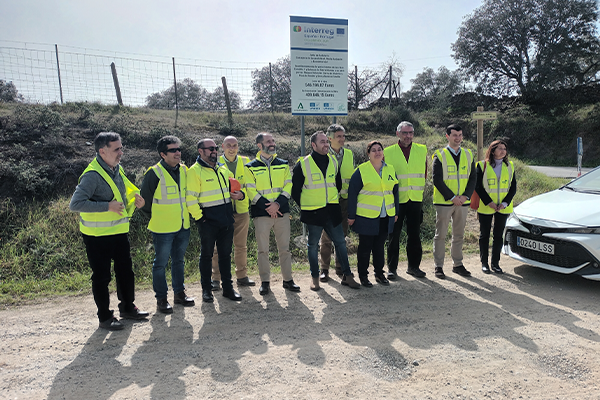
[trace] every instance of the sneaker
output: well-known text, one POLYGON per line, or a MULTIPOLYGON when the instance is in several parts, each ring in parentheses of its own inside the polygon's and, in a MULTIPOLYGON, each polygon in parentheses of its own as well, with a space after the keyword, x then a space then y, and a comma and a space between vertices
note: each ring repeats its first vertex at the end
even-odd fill
POLYGON ((442 267, 435 267, 435 276, 440 279, 445 279, 446 276, 445 275, 442 267))
POLYGON ((329 278, 329 271, 328 269, 324 269, 322 270, 321 271, 320 276, 319 278, 321 282, 328 282, 329 278))
POLYGON ((452 272, 464 277, 468 277, 472 275, 471 274, 468 270, 467 271, 463 265, 458 265, 460 266, 453 267, 452 272))
POLYGON ((157 299, 157 307, 158 311, 165 314, 169 314, 173 313, 173 309, 166 298, 160 298, 162 299, 157 299))
POLYGON ((115 331, 124 329, 124 324, 114 317, 112 317, 108 319, 99 323, 99 328, 106 329, 110 331, 115 331))

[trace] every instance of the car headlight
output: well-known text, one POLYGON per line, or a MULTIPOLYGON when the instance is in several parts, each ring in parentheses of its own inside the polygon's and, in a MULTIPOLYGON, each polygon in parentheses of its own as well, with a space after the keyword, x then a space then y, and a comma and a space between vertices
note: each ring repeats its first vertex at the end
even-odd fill
POLYGON ((567 233, 586 234, 600 234, 600 228, 573 228, 571 229, 567 229, 566 231, 567 233))

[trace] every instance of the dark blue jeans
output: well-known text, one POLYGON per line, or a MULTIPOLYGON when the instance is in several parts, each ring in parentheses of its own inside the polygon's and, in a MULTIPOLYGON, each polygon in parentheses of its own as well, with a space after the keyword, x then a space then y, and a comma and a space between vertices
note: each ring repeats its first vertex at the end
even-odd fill
POLYGON ((172 288, 174 293, 179 293, 184 291, 184 256, 189 242, 190 234, 190 229, 182 229, 177 232, 171 233, 153 233, 153 242, 155 250, 155 258, 153 264, 152 274, 153 280, 153 287, 156 299, 162 299, 167 297, 168 289, 165 272, 170 256, 171 260, 171 268, 172 288))
POLYGON ((216 244, 219 261, 219 269, 221 276, 222 287, 225 292, 233 289, 231 277, 231 254, 233 242, 233 236, 234 230, 233 225, 223 226, 218 226, 206 221, 196 223, 197 225, 201 240, 201 250, 199 264, 199 268, 201 275, 201 283, 203 290, 211 290, 212 261, 215 245, 216 244))
POLYGON ((319 265, 318 261, 319 243, 323 229, 325 231, 334 244, 336 257, 337 256, 341 266, 343 275, 352 276, 352 273, 349 264, 345 239, 345 237, 341 223, 334 227, 329 219, 324 226, 313 225, 307 224, 308 236, 308 256, 311 274, 312 277, 319 277, 319 265))

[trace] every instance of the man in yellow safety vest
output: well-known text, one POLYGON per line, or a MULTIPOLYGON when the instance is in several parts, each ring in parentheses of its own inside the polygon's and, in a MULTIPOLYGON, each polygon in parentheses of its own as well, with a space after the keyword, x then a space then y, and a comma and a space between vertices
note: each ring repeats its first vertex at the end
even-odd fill
POLYGON ((153 287, 157 301, 157 310, 168 315, 174 311, 167 299, 168 289, 165 272, 170 257, 171 259, 171 279, 174 296, 174 303, 186 306, 195 306, 195 300, 187 296, 184 290, 184 256, 190 239, 190 227, 189 214, 186 203, 187 173, 187 167, 181 163, 181 140, 174 136, 166 136, 157 141, 157 148, 161 161, 147 170, 141 187, 141 194, 145 201, 145 206, 140 210, 150 219, 148 228, 152 233, 155 255, 152 269, 153 287))
POLYGON ((435 277, 442 279, 446 278, 443 269, 445 250, 445 241, 450 221, 452 221, 452 236, 451 255, 453 262, 453 272, 462 276, 470 277, 471 273, 463 266, 463 254, 462 249, 466 222, 471 196, 476 186, 476 173, 472 151, 460 147, 463 139, 462 127, 452 124, 446 128, 447 147, 436 151, 433 156, 433 182, 434 186, 433 201, 436 211, 436 229, 433 246, 435 269, 435 277))
POLYGON ((124 329, 124 324, 113 316, 113 311, 109 309, 110 299, 108 286, 111 280, 111 264, 114 260, 114 270, 121 318, 141 320, 147 318, 150 313, 139 310, 134 303, 135 284, 128 236, 129 228, 129 220, 136 208, 141 208, 145 203, 138 190, 126 177, 120 163, 123 152, 120 134, 112 132, 101 132, 94 139, 96 156, 79 178, 79 183, 69 205, 70 210, 80 213, 80 227, 92 273, 92 290, 95 302, 98 309, 99 327, 111 331, 124 329))

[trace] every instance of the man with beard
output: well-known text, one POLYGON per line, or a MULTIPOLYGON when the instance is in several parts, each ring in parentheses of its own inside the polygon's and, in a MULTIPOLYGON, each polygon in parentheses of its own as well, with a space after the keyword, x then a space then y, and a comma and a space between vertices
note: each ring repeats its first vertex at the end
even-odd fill
POLYGON ((288 161, 277 157, 275 141, 272 135, 268 133, 259 133, 256 137, 256 143, 259 151, 255 159, 246 165, 246 188, 251 204, 251 214, 254 224, 258 255, 258 265, 261 282, 259 293, 264 296, 270 292, 269 235, 273 229, 278 249, 280 266, 283 277, 283 288, 296 292, 300 291, 300 287, 294 283, 291 268, 291 253, 289 249, 290 235, 289 199, 291 195, 292 181, 288 161))
POLYGON ((241 301, 242 297, 233 289, 231 277, 231 255, 233 240, 234 225, 233 209, 231 200, 241 200, 245 197, 243 192, 239 191, 230 192, 229 178, 234 176, 225 166, 217 162, 218 147, 212 139, 203 139, 198 142, 198 149, 199 155, 196 162, 190 169, 188 175, 188 189, 186 195, 187 204, 189 212, 196 221, 201 240, 201 251, 199 265, 201 275, 202 295, 203 302, 213 302, 214 298, 211 291, 212 258, 214 250, 216 244, 219 261, 219 268, 222 280, 223 296, 235 301, 241 301))

